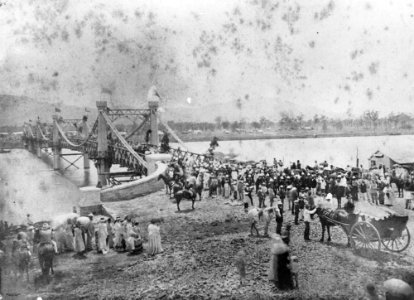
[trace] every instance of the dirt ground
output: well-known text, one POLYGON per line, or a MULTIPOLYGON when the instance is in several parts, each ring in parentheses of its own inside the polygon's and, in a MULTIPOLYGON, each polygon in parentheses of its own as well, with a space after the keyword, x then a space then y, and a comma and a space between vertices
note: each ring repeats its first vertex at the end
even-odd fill
MULTIPOLYGON (((333 243, 320 243, 321 227, 317 218, 311 225, 311 242, 305 242, 303 238, 304 224, 292 225, 291 252, 299 258, 299 289, 288 292, 278 291, 267 279, 270 239, 261 237, 250 237, 248 220, 242 206, 226 204, 223 198, 208 199, 206 194, 201 202, 196 202, 194 211, 190 210, 191 202, 182 202, 181 206, 182 212, 178 212, 175 204, 162 191, 139 199, 104 205, 112 215, 121 217, 135 212, 140 223, 145 242, 148 223, 152 217, 164 217, 161 227, 162 242, 165 252, 154 257, 148 255, 145 251, 141 254, 133 256, 111 250, 107 255, 100 255, 93 251, 88 254, 86 260, 73 259, 73 253, 60 254, 55 261, 55 274, 49 284, 34 284, 40 274, 37 260, 33 258, 29 282, 19 282, 8 276, 3 275, 3 294, 8 299, 35 299, 38 295, 45 299, 276 299, 318 299, 358 299, 364 295, 364 285, 369 282, 375 283, 380 291, 385 280, 391 277, 409 279, 414 277, 413 268, 414 260, 410 250, 397 254, 382 251, 369 258, 360 257, 346 246, 346 236, 340 228, 333 228, 332 233, 333 243), (234 261, 235 254, 242 248, 247 254, 247 282, 240 287, 234 261)), ((270 229, 274 233, 276 224, 273 220, 270 229)), ((291 212, 286 212, 287 219, 292 220, 291 212)), ((398 206, 402 205, 403 200, 399 199, 398 206)), ((263 233, 262 223, 258 230, 263 233)))

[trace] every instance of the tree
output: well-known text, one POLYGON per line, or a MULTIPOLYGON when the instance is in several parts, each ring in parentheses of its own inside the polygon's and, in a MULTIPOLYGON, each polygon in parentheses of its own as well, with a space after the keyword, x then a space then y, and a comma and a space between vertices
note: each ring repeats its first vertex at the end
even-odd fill
POLYGON ((377 121, 379 117, 379 115, 378 111, 373 110, 369 111, 369 110, 364 112, 364 118, 369 125, 370 123, 370 127, 375 129, 377 125, 377 121))
POLYGON ((251 123, 252 127, 255 129, 260 129, 261 128, 261 124, 259 122, 255 121, 251 123))
POLYGON ((315 127, 319 124, 320 120, 318 113, 317 115, 316 113, 313 117, 313 123, 315 127))
POLYGON ((228 121, 223 121, 221 124, 222 128, 227 130, 228 128, 229 130, 230 122, 228 121))
POLYGON ((327 129, 327 121, 325 120, 323 121, 322 122, 322 129, 323 131, 327 131, 328 127, 327 129))
POLYGON ((236 131, 239 127, 239 122, 235 121, 231 123, 230 126, 232 131, 236 131))
POLYGON ((217 116, 215 119, 215 121, 217 129, 221 129, 222 125, 222 120, 221 116, 217 116))
POLYGON ((283 129, 293 130, 297 129, 297 127, 296 118, 289 112, 283 111, 280 113, 280 117, 279 124, 283 129))

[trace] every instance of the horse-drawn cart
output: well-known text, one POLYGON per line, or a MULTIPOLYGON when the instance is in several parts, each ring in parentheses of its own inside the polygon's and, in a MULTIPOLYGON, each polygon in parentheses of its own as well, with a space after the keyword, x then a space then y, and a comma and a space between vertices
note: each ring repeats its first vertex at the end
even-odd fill
POLYGON ((334 211, 324 209, 318 214, 322 221, 330 223, 330 226, 338 225, 344 230, 348 238, 348 243, 356 250, 364 251, 367 250, 381 250, 381 245, 386 249, 393 252, 402 252, 409 246, 411 237, 407 227, 408 217, 400 214, 386 207, 375 206, 365 202, 357 204, 353 212, 347 212, 344 210, 338 210, 334 211))

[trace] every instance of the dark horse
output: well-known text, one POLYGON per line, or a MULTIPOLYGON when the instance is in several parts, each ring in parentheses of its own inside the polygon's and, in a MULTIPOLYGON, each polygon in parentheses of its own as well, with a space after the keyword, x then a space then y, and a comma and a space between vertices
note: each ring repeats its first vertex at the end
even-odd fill
POLYGON ((394 183, 396 184, 398 191, 398 197, 404 197, 404 189, 405 183, 404 179, 400 177, 396 177, 392 176, 390 182, 391 184, 394 183))
POLYGON ((338 209, 334 211, 330 209, 324 208, 318 206, 316 212, 320 221, 322 228, 322 236, 319 242, 324 242, 325 227, 328 233, 328 237, 327 241, 330 242, 331 240, 330 227, 340 225, 347 235, 348 241, 347 245, 350 246, 350 241, 347 228, 350 228, 353 224, 351 214, 347 214, 349 213, 343 209, 338 209))
POLYGON ((183 189, 183 187, 182 183, 178 181, 178 182, 172 178, 167 174, 161 174, 158 176, 158 180, 162 179, 164 182, 166 186, 166 193, 169 194, 170 198, 178 191, 183 189))
MULTIPOLYGON (((49 282, 49 273, 54 274, 53 266, 53 262, 55 254, 55 250, 53 244, 51 243, 40 243, 38 246, 38 258, 41 270, 42 270, 42 275, 46 277, 49 282)), ((34 238, 34 243, 38 243, 40 239, 40 230, 36 228, 34 238)))
POLYGON ((163 174, 159 174, 158 180, 162 179, 167 186, 169 186, 172 191, 173 191, 175 200, 176 200, 177 206, 178 211, 180 211, 180 207, 179 205, 181 201, 181 200, 185 199, 193 201, 192 202, 192 208, 194 211, 194 205, 196 198, 197 194, 194 188, 190 188, 189 190, 183 190, 182 186, 181 185, 177 185, 172 179, 163 174))
POLYGON ((25 273, 27 281, 29 281, 29 266, 31 258, 31 256, 30 252, 28 248, 22 248, 20 249, 16 249, 13 253, 13 258, 14 256, 16 266, 20 276, 24 277, 23 276, 25 273))
POLYGON ((43 243, 39 245, 38 250, 38 255, 39 261, 43 276, 49 276, 49 271, 53 274, 54 274, 53 265, 53 263, 55 252, 53 245, 48 243, 43 243))

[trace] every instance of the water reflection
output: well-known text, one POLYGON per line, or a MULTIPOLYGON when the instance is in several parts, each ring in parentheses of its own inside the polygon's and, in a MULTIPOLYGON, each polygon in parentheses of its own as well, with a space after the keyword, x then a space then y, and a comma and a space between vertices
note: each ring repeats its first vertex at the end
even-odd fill
MULTIPOLYGON (((98 179, 97 170, 95 166, 94 161, 90 160, 90 169, 84 169, 83 155, 80 159, 78 155, 71 155, 69 156, 64 156, 65 159, 60 159, 61 166, 60 173, 72 182, 79 187, 96 186, 98 179), (77 160, 74 164, 74 167, 70 164, 77 160)), ((49 148, 46 153, 42 151, 42 160, 48 164, 51 168, 53 165, 53 161, 52 150, 49 148)), ((126 168, 122 168, 118 165, 112 165, 111 170, 113 172, 126 171, 126 168)), ((62 149, 62 154, 73 154, 78 152, 66 149, 62 149)))

